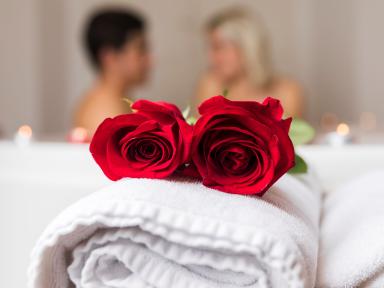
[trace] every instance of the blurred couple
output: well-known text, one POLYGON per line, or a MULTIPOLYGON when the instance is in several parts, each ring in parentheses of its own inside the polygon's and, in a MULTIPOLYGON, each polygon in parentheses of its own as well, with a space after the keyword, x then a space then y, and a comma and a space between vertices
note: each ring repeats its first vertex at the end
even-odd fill
MULTIPOLYGON (((212 17, 205 25, 206 37, 208 44, 209 68, 201 78, 197 87, 191 103, 199 103, 203 100, 215 95, 221 94, 226 88, 230 92, 227 97, 232 100, 254 100, 261 101, 267 96, 278 98, 284 105, 287 116, 302 116, 302 98, 300 86, 293 81, 279 76, 272 67, 271 54, 267 36, 262 24, 256 17, 243 10, 231 9, 222 12, 212 17)), ((146 22, 139 14, 129 11, 119 9, 117 10, 105 10, 95 13, 90 19, 85 30, 84 43, 90 60, 97 72, 97 76, 93 86, 82 99, 75 115, 75 126, 85 128, 92 135, 100 123, 106 118, 129 112, 129 105, 123 102, 122 98, 131 98, 134 90, 138 87, 145 84, 151 69, 151 54, 148 44, 146 22)))

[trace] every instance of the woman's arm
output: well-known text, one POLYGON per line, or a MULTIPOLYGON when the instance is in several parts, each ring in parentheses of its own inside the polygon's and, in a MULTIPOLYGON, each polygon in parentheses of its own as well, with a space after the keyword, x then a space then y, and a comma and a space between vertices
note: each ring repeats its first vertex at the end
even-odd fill
POLYGON ((293 81, 289 80, 280 80, 280 83, 279 83, 275 93, 276 97, 280 99, 284 108, 285 114, 290 117, 296 117, 300 118, 303 117, 304 103, 303 94, 302 89, 299 84, 293 81))

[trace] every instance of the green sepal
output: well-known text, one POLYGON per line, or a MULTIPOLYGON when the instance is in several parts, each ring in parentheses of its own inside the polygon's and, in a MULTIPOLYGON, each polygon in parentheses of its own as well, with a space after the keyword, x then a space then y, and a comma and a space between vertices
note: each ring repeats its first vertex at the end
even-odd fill
POLYGON ((302 145, 308 143, 314 139, 315 135, 315 130, 310 124, 303 120, 302 119, 294 118, 292 121, 289 133, 289 135, 292 141, 295 146, 300 145, 302 145))
POLYGON ((190 113, 191 108, 189 107, 191 106, 187 106, 183 111, 182 114, 185 120, 186 119, 187 119, 190 113))
POLYGON ((197 120, 194 116, 191 116, 187 118, 186 121, 188 124, 193 125, 195 124, 197 120))
POLYGON ((229 89, 225 88, 222 93, 222 97, 223 95, 226 99, 227 98, 229 91, 229 89))
POLYGON ((295 166, 288 171, 289 174, 304 174, 308 172, 308 166, 303 158, 296 154, 295 155, 295 166))

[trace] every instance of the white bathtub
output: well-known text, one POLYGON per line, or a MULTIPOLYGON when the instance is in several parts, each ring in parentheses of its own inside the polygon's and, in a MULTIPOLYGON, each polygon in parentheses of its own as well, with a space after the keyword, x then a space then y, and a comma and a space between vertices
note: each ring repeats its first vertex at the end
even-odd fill
MULTIPOLYGON (((22 288, 26 286, 26 270, 28 265, 30 252, 37 238, 51 219, 67 206, 83 196, 96 190, 109 182, 91 158, 86 145, 77 145, 46 143, 36 143, 26 148, 19 148, 9 142, 0 142, 0 269, 0 287, 15 288, 22 288)), ((335 187, 359 174, 384 167, 384 146, 350 146, 342 148, 331 148, 323 146, 309 146, 300 148, 300 152, 318 173, 327 191, 332 191, 335 187)))

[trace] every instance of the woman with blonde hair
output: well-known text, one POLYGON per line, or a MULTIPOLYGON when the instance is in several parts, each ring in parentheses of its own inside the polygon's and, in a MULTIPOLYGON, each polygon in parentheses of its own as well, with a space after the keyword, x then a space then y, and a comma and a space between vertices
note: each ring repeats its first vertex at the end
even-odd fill
POLYGON ((287 116, 301 116, 302 110, 302 98, 300 86, 293 81, 277 76, 273 69, 270 57, 270 50, 266 33, 261 23, 255 16, 250 14, 246 11, 235 9, 230 9, 218 14, 209 20, 206 27, 209 43, 209 70, 202 78, 198 86, 197 93, 197 101, 199 102, 213 95, 221 94, 224 90, 228 90, 228 98, 234 100, 256 100, 260 101, 269 96, 279 99, 283 103, 287 116))

